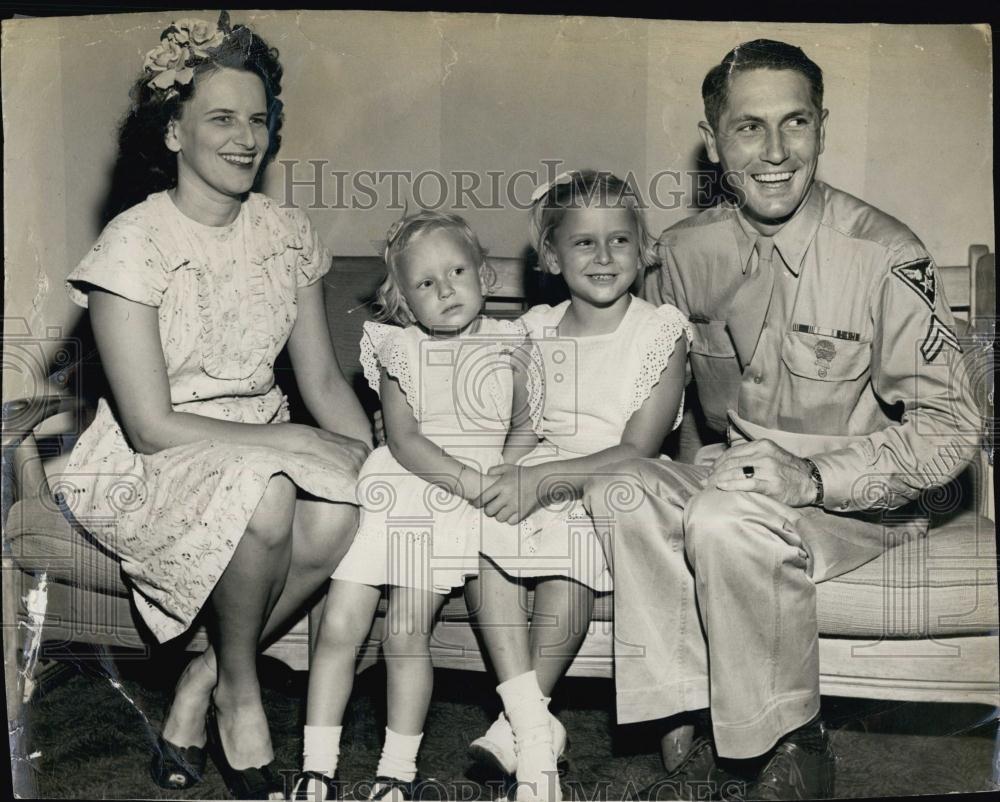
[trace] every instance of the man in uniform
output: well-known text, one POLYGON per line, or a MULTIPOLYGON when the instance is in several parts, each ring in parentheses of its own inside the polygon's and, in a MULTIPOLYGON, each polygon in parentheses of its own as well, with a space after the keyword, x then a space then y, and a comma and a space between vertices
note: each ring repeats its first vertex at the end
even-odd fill
POLYGON ((643 295, 653 303, 673 303, 689 316, 694 333, 690 365, 708 425, 729 435, 729 444, 704 448, 693 465, 649 459, 623 463, 588 484, 584 498, 595 519, 612 529, 616 643, 642 647, 642 659, 624 647, 616 657, 618 719, 622 724, 700 710, 701 729, 680 766, 653 790, 658 798, 704 798, 727 793, 727 759, 756 759, 750 798, 820 798, 833 793, 834 760, 821 719, 815 585, 874 559, 903 534, 920 535, 928 525, 912 503, 923 489, 954 479, 975 452, 971 393, 952 368, 962 350, 931 259, 921 242, 902 223, 858 199, 814 179, 828 115, 822 104, 822 71, 798 47, 762 39, 736 47, 707 76, 702 87, 707 121, 699 126, 710 160, 720 164, 736 198, 665 230, 659 243, 663 265, 647 276, 643 295), (621 503, 623 482, 636 503, 621 503))

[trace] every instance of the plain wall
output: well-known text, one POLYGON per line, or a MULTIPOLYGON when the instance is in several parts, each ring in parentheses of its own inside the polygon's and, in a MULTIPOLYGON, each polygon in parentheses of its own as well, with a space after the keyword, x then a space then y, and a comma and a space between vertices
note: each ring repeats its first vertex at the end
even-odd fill
MULTIPOLYGON (((830 120, 818 177, 867 200, 910 225, 941 264, 962 264, 973 241, 994 247, 991 32, 985 27, 720 23, 428 13, 285 11, 233 13, 234 22, 248 22, 280 52, 285 69, 283 146, 278 158, 295 162, 294 178, 309 178, 312 159, 351 176, 361 171, 465 172, 486 182, 490 171, 510 179, 519 169, 531 172, 515 184, 518 199, 525 203, 536 181, 549 175, 544 160, 562 160, 564 169, 589 166, 633 174, 644 194, 658 172, 695 170, 699 152, 700 86, 703 75, 736 43, 763 36, 798 43, 824 70, 830 120)), ((20 355, 12 336, 39 340, 48 359, 80 318, 63 289, 63 279, 93 243, 115 153, 115 130, 144 56, 170 21, 185 16, 213 19, 212 12, 155 13, 7 21, 3 23, 3 102, 5 146, 5 399, 33 393, 41 386, 32 374, 49 372, 42 359, 20 355)), ((338 199, 336 179, 323 179, 325 208, 309 208, 317 198, 311 185, 294 190, 292 200, 306 209, 331 250, 336 254, 372 255, 400 210, 391 208, 387 180, 373 209, 330 208, 338 199)), ((492 254, 518 256, 527 245, 527 212, 504 202, 501 208, 464 210, 492 254)), ((690 181, 660 177, 660 200, 681 193, 672 207, 649 210, 654 232, 690 214, 690 181)), ((287 166, 271 165, 264 190, 284 200, 287 166)), ((422 184, 424 201, 436 201, 439 185, 429 176, 422 184)), ((446 206, 454 203, 454 181, 450 179, 446 206)), ((400 200, 412 196, 404 180, 400 200)))

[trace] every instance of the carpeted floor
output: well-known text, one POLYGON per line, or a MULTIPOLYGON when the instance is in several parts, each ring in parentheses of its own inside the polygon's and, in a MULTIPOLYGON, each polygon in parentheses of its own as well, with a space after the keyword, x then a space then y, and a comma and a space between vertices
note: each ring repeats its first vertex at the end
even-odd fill
MULTIPOLYGON (((226 791, 217 771, 210 764, 205 781, 184 793, 161 791, 147 776, 149 749, 168 700, 177 665, 162 665, 154 677, 150 663, 119 661, 113 666, 94 659, 70 670, 68 677, 39 693, 31 705, 22 754, 31 755, 30 787, 22 794, 50 798, 226 798, 226 791)), ((837 797, 871 797, 998 790, 997 725, 991 710, 976 706, 884 703, 828 698, 824 700, 824 715, 831 728, 838 760, 837 797)), ((640 788, 659 777, 660 765, 655 728, 648 726, 614 727, 610 681, 566 679, 553 705, 571 736, 570 766, 563 783, 567 798, 593 800, 621 799, 632 785, 640 788)), ((440 782, 450 797, 469 801, 496 797, 500 779, 474 776, 466 752, 467 743, 487 727, 496 711, 493 687, 485 675, 462 672, 439 672, 421 756, 421 773, 440 782)), ((348 786, 372 779, 384 726, 382 709, 384 675, 376 668, 360 677, 345 725, 340 774, 348 786)), ((265 701, 280 767, 294 770, 300 755, 306 676, 267 659, 263 663, 265 701)))

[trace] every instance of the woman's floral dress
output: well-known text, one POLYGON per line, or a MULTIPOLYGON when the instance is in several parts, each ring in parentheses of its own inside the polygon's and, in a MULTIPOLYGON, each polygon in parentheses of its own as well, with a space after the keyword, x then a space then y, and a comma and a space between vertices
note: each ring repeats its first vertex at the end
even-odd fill
MULTIPOLYGON (((182 215, 166 192, 161 191, 115 218, 66 282, 73 301, 87 307, 89 290, 99 288, 156 309, 173 410, 229 421, 262 424, 288 421, 287 405, 273 375, 274 360, 286 342, 296 318, 296 291, 321 279, 330 266, 330 256, 304 214, 282 208, 264 195, 250 193, 234 223, 221 227, 205 226, 182 215)), ((332 501, 355 503, 355 478, 322 459, 272 448, 204 440, 146 455, 132 450, 107 399, 100 400, 95 421, 81 434, 64 475, 53 479, 53 490, 70 516, 120 559, 142 618, 161 642, 181 634, 189 627, 226 568, 272 476, 283 473, 309 494, 332 501)))

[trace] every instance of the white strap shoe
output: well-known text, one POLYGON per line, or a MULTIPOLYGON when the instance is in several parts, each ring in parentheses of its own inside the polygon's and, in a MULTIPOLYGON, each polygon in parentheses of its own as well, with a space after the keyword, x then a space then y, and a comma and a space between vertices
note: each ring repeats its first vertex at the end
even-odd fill
MULTIPOLYGON (((469 751, 476 762, 487 766, 495 773, 515 775, 517 768, 517 753, 515 747, 513 731, 505 714, 502 711, 498 717, 484 734, 470 743, 469 751)), ((550 713, 553 748, 557 762, 563 762, 568 745, 568 738, 566 730, 557 717, 550 713)))

